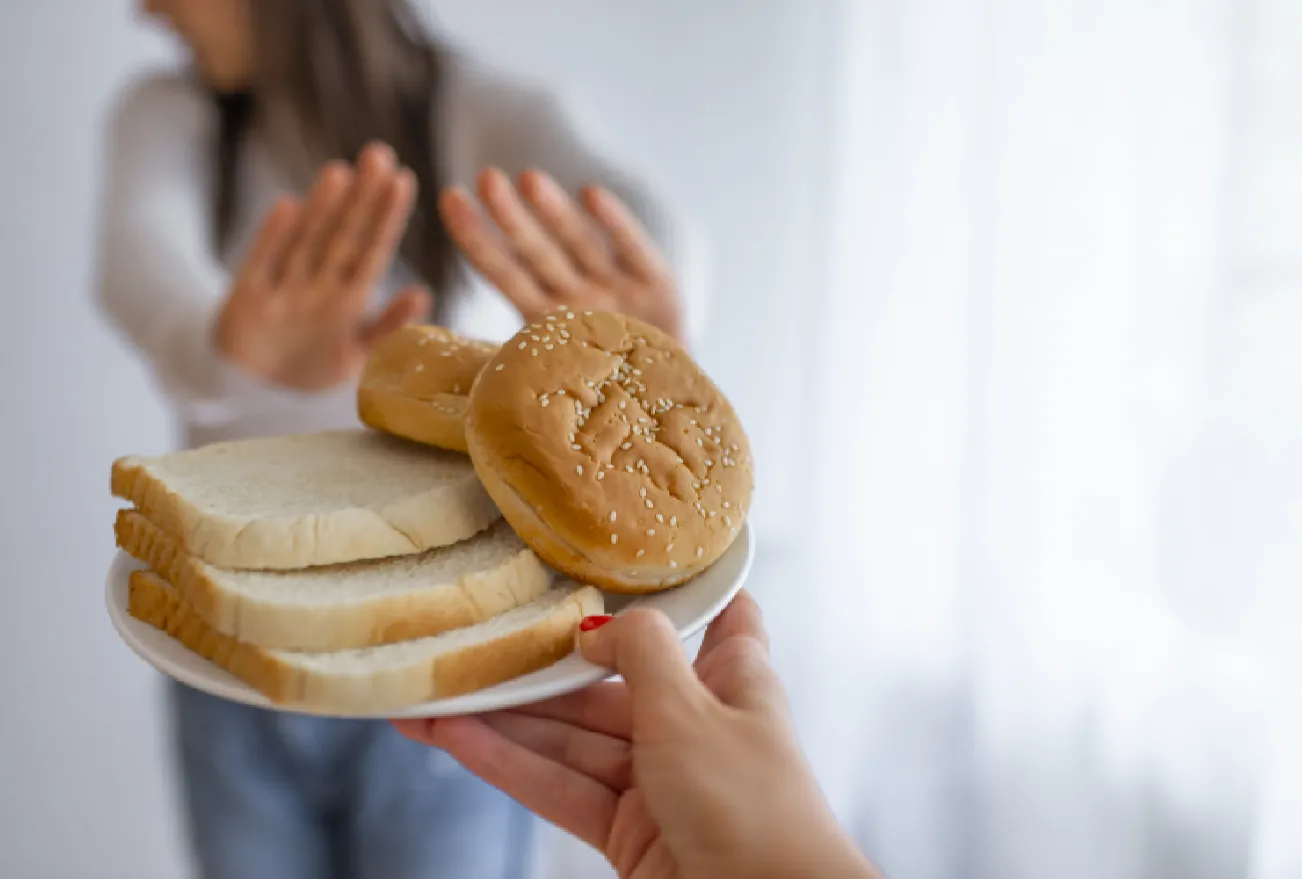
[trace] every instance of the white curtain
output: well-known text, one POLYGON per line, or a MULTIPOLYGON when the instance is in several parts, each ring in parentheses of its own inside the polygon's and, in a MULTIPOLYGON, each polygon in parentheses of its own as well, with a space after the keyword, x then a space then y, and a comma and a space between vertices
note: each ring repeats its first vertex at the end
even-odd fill
POLYGON ((1298 665, 1286 648, 1302 615, 1302 433, 1296 413, 1302 360, 1298 216, 1277 190, 1298 185, 1302 161, 1264 172, 1259 153, 1279 154, 1286 103, 1265 101, 1302 47, 1293 3, 1219 0, 916 0, 866 3, 842 2, 829 186, 832 241, 818 384, 822 389, 815 565, 818 632, 801 697, 808 746, 841 814, 893 875, 920 877, 1271 877, 1300 874, 1296 777, 1298 665))
MULTIPOLYGON (((1289 0, 828 0, 824 180, 813 200, 821 249, 811 259, 813 341, 792 412, 810 412, 799 468, 805 468, 803 555, 769 619, 780 643, 802 645, 780 656, 809 754, 838 813, 888 874, 911 879, 1199 879, 1302 877, 1302 655, 1302 466, 1302 112, 1302 7, 1289 0)), ((605 874, 571 859, 558 875, 605 874)), ((773 300, 775 332, 791 300, 773 300)))

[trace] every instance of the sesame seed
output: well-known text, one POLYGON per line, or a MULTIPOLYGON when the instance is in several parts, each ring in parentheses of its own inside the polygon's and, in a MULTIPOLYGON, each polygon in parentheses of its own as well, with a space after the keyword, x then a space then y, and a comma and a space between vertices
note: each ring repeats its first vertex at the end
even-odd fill
POLYGON ((415 366, 415 371, 418 372, 423 371, 424 367, 424 363, 417 363, 415 366))
POLYGON ((657 513, 655 517, 658 522, 663 524, 665 520, 664 519, 663 514, 657 513))
POLYGON ((577 443, 573 443, 571 447, 574 450, 581 450, 581 445, 577 443))
POLYGON ((564 396, 566 392, 564 389, 560 389, 555 393, 559 396, 564 396))
POLYGON ((645 498, 647 494, 646 488, 641 486, 640 491, 640 497, 645 498))
POLYGON ((645 441, 649 444, 653 442, 653 438, 650 434, 646 434, 648 435, 645 435, 645 441))
POLYGON ((535 357, 539 356, 538 355, 538 350, 537 348, 533 348, 532 350, 531 348, 531 355, 535 357))
POLYGON ((610 514, 609 518, 611 522, 615 522, 617 519, 617 512, 612 510, 610 514))
POLYGON ((648 509, 650 509, 654 508, 654 504, 652 500, 648 499, 647 498, 645 502, 648 509))
POLYGON ((704 551, 703 547, 698 546, 696 552, 696 556, 699 558, 703 556, 704 551))
POLYGON ((730 527, 732 523, 730 517, 725 515, 723 518, 725 525, 730 527))
POLYGON ((669 524, 674 527, 678 526, 677 525, 677 519, 676 515, 670 517, 669 524))
POLYGON ((618 535, 613 533, 610 536, 610 541, 612 544, 616 544, 618 540, 618 535))
POLYGON ((553 345, 550 343, 548 343, 544 345, 545 350, 553 350, 553 345))
POLYGON ((547 407, 549 404, 549 398, 545 395, 540 398, 539 402, 542 407, 547 407))
POLYGON ((712 510, 708 512, 708 517, 712 518, 716 516, 716 512, 712 510))
POLYGON ((636 554, 636 557, 640 558, 645 555, 645 550, 643 549, 639 549, 636 554))
POLYGON ((625 471, 630 473, 634 472, 633 467, 629 465, 625 465, 625 471))
POLYGON ((579 476, 583 475, 583 469, 582 465, 576 465, 576 472, 579 476))
POLYGON ((521 351, 527 347, 527 342, 523 341, 521 341, 518 347, 521 351))
MULTIPOLYGON (((575 314, 571 311, 570 311, 566 313, 566 318, 571 320, 575 318, 575 314)), ((588 313, 584 313, 586 314, 590 314, 590 312, 588 313)))
POLYGON ((495 367, 495 371, 502 371, 504 368, 504 364, 499 364, 495 367))
POLYGON ((702 439, 698 437, 696 441, 697 441, 698 446, 704 447, 703 446, 703 441, 702 439))
POLYGON ((627 442, 621 444, 620 449, 627 450, 631 449, 631 443, 627 442))
POLYGON ((725 509, 729 509, 731 505, 729 501, 724 501, 721 506, 725 509))
POLYGON ((540 341, 539 336, 535 334, 530 337, 532 341, 540 341))
POLYGON ((655 536, 655 529, 653 528, 649 528, 646 532, 647 536, 655 536))
POLYGON ((666 552, 670 552, 674 549, 674 545, 671 541, 666 547, 666 552))
POLYGON ((676 560, 671 560, 669 564, 670 568, 677 568, 678 564, 676 560))
POLYGON ((605 470, 598 470, 596 478, 600 481, 604 478, 605 470))

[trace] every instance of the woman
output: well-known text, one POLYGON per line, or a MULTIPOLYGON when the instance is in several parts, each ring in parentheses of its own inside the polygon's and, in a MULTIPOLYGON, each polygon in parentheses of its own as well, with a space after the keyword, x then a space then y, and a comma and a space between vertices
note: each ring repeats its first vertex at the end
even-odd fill
POLYGON ((472 718, 395 722, 411 739, 444 748, 472 771, 603 853, 624 879, 761 879, 798 876, 813 879, 881 879, 838 825, 802 755, 791 724, 783 690, 768 661, 767 639, 756 603, 743 591, 708 629, 694 665, 689 664, 673 627, 661 613, 638 609, 619 617, 590 617, 582 621, 579 645, 588 660, 611 669, 623 679, 525 708, 472 718))
MULTIPOLYGON (((681 236, 640 184, 596 153, 556 96, 502 76, 431 40, 402 0, 148 0, 145 11, 174 30, 191 52, 195 70, 147 77, 129 88, 112 113, 101 224, 99 298, 109 318, 140 351, 179 415, 186 444, 355 425, 354 378, 374 340, 407 321, 436 319, 470 335, 503 339, 526 319, 561 302, 635 313, 681 336, 685 325, 681 236), (457 248, 496 291, 470 282, 458 259, 457 248)), ((254 710, 172 685, 169 703, 181 771, 190 838, 203 875, 212 879, 483 876, 522 875, 530 820, 506 797, 379 723, 336 721, 254 710)))

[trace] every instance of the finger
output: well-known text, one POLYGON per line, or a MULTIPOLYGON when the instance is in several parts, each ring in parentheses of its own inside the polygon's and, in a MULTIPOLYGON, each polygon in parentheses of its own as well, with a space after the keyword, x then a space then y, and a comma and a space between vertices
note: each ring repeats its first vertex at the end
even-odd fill
POLYGON ((736 635, 719 644, 707 655, 697 661, 695 668, 700 679, 709 690, 725 704, 738 708, 754 710, 782 710, 786 704, 785 692, 769 661, 767 649, 761 641, 748 635, 736 635))
POLYGON ((332 225, 337 208, 345 197, 352 183, 353 172, 341 162, 330 162, 322 169, 304 208, 304 220, 294 241, 286 269, 286 277, 298 280, 310 277, 323 239, 332 225))
POLYGON ((360 259, 363 249, 370 236, 368 226, 381 211, 382 202, 396 173, 396 157, 392 149, 385 144, 375 143, 367 146, 359 155, 357 175, 348 197, 340 209, 338 222, 331 231, 322 257, 321 272, 343 277, 360 259))
POLYGON ((614 670, 624 678, 631 696, 634 723, 639 724, 645 718, 683 720, 695 716, 710 699, 691 666, 675 629, 663 613, 643 608, 635 608, 596 629, 580 634, 579 645, 585 657, 590 661, 614 670))
POLYGON ((451 187, 443 192, 439 201, 440 215, 448 232, 472 266, 528 318, 545 313, 551 308, 553 302, 535 282, 530 274, 492 233, 467 192, 459 187, 451 187))
POLYGON ((365 348, 369 348, 382 338, 408 324, 419 320, 428 315, 432 302, 432 295, 423 287, 416 285, 404 289, 395 295, 384 311, 373 320, 364 324, 358 331, 358 340, 365 348))
POLYGON ((278 282, 284 270, 292 242, 302 221, 303 213, 301 205, 298 200, 291 197, 282 197, 276 201, 265 216, 251 247, 240 269, 240 283, 236 288, 270 292, 278 282))
POLYGON ((403 721, 395 724, 402 733, 417 741, 444 749, 470 772, 514 798, 526 808, 600 850, 604 849, 615 814, 619 796, 602 784, 584 775, 545 758, 512 741, 476 718, 449 718, 432 721, 403 721))
POLYGON ((662 280, 668 276, 669 271, 658 249, 637 219, 620 200, 607 190, 590 185, 582 190, 581 197, 585 207, 610 237, 614 244, 615 253, 620 263, 637 276, 646 280, 662 280))
POLYGON ((387 181, 380 198, 366 218, 366 231, 361 241, 353 264, 345 268, 344 275, 350 290, 356 291, 357 297, 365 297, 388 269, 403 236, 416 194, 417 182, 414 173, 404 168, 387 181))
POLYGON ((733 599, 714 621, 708 627, 697 657, 705 657, 717 646, 732 637, 741 636, 755 638, 767 651, 769 647, 769 639, 763 623, 761 608, 749 592, 743 589, 733 599))
POLYGON ((561 247, 546 231, 521 200, 510 179, 501 170, 490 168, 479 175, 478 184, 480 196, 490 215, 522 260, 554 295, 571 297, 581 287, 581 280, 561 247))
POLYGON ((569 694, 518 708, 518 713, 561 721, 584 729, 627 740, 631 737, 631 703, 627 686, 622 682, 604 682, 569 694))
POLYGON ((519 190, 550 234, 564 246, 573 262, 581 271, 598 280, 608 279, 616 273, 616 266, 606 240, 593 222, 551 177, 539 171, 531 170, 519 176, 519 190))
POLYGON ((632 749, 629 741, 583 729, 561 721, 533 716, 520 712, 509 711, 485 715, 481 718, 484 723, 508 739, 543 757, 595 780, 614 791, 621 792, 630 786, 632 763, 632 749))

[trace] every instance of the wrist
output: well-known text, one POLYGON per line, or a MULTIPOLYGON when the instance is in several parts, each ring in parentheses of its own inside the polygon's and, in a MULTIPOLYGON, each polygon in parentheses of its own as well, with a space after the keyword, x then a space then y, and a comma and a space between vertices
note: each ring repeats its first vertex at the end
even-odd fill
POLYGON ((829 825, 820 829, 824 832, 802 833, 800 839, 783 846, 768 859, 762 871, 755 874, 757 879, 782 879, 793 876, 807 876, 816 879, 884 879, 881 875, 861 852, 839 824, 832 820, 829 825))

